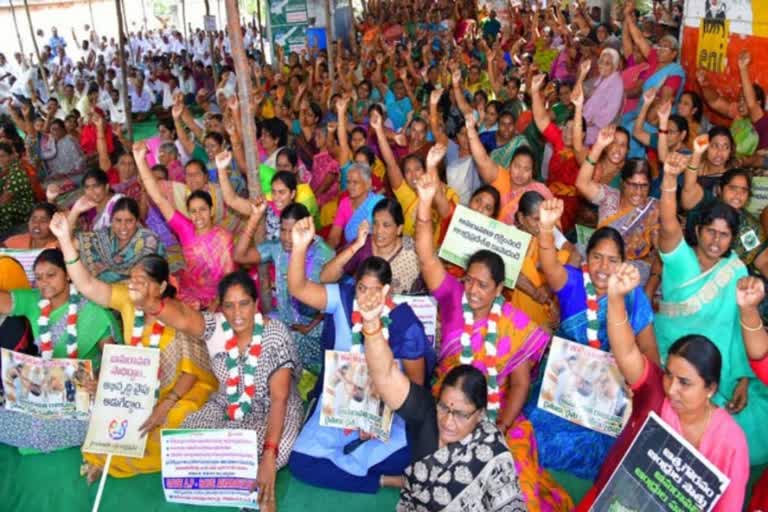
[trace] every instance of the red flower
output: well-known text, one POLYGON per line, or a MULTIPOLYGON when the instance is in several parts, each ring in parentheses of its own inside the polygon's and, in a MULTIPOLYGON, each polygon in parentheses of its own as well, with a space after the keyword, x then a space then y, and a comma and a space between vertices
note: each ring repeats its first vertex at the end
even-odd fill
POLYGON ((239 376, 236 377, 228 378, 226 382, 227 384, 227 386, 232 386, 236 387, 239 384, 240 378, 239 376))

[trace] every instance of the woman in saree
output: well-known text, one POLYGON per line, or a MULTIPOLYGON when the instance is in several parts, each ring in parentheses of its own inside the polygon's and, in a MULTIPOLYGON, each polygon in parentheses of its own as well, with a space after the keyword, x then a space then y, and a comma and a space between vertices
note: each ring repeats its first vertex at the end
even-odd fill
MULTIPOLYGON (((624 297, 641 283, 640 273, 632 266, 624 262, 608 280, 608 337, 618 368, 632 391, 632 413, 630 419, 611 450, 594 485, 579 505, 577 510, 586 512, 594 502, 623 459, 649 414, 654 412, 731 481, 712 510, 716 512, 742 511, 746 486, 749 479, 749 451, 745 434, 728 411, 712 402, 722 378, 723 357, 715 344, 705 336, 694 334, 684 336, 676 340, 669 348, 664 369, 643 355, 638 347, 631 327, 625 319, 628 315, 624 297)), ((633 499, 621 499, 623 507, 634 508, 633 499)))
POLYGON ((384 197, 371 191, 371 169, 368 165, 355 162, 347 172, 347 193, 340 199, 338 209, 329 234, 326 239, 328 244, 332 249, 336 249, 343 242, 348 243, 356 239, 359 226, 361 222, 366 221, 370 224, 372 223, 372 211, 375 206, 384 197))
MULTIPOLYGON (((319 374, 323 363, 322 358, 321 338, 324 315, 316 309, 301 304, 292 297, 288 290, 287 273, 292 250, 291 230, 297 221, 310 216, 304 204, 292 203, 282 211, 279 240, 267 240, 254 246, 253 242, 254 234, 268 209, 267 202, 259 201, 252 207, 252 213, 234 250, 234 259, 238 264, 252 266, 270 263, 274 265, 274 293, 277 308, 271 314, 289 327, 294 338, 302 367, 315 375, 319 374)), ((323 267, 333 256, 333 252, 320 237, 316 237, 308 250, 305 273, 311 280, 318 280, 323 267)))
POLYGON ((5 239, 0 245, 12 249, 41 249, 56 248, 58 243, 55 237, 50 231, 49 224, 53 215, 57 210, 53 204, 47 203, 38 203, 33 208, 27 223, 27 233, 12 236, 5 239))
POLYGON ((392 280, 391 289, 393 294, 413 294, 424 290, 420 275, 420 270, 413 239, 402 234, 404 221, 403 212, 399 202, 393 198, 384 198, 373 208, 373 225, 372 230, 367 222, 361 222, 356 239, 324 266, 320 276, 320 283, 336 283, 345 275, 354 276, 362 262, 372 256, 377 256, 387 261, 392 269, 392 280))
MULTIPOLYGON (((384 485, 398 485, 399 477, 410 461, 410 451, 403 419, 395 415, 392 422, 389 439, 386 443, 360 430, 345 430, 320 425, 321 406, 317 406, 311 413, 294 446, 289 462, 290 471, 296 478, 313 485, 353 492, 375 493, 384 485)), ((310 219, 305 218, 293 225, 292 240, 293 246, 288 274, 288 285, 290 294, 308 306, 332 315, 334 325, 333 350, 344 352, 364 352, 359 305, 372 296, 391 286, 391 270, 386 260, 372 256, 359 267, 355 282, 338 284, 321 285, 306 279, 304 271, 308 248, 314 240, 314 227, 310 219)), ((395 306, 389 300, 385 320, 388 326, 389 342, 394 354, 400 361, 409 380, 418 386, 426 386, 435 362, 434 352, 424 332, 423 327, 407 303, 395 306)), ((334 400, 326 388, 319 397, 318 403, 323 404, 334 400)))
POLYGON ((609 226, 617 230, 625 241, 625 257, 639 268, 645 286, 650 276, 652 263, 656 258, 656 248, 658 244, 659 220, 659 209, 657 200, 649 196, 651 184, 651 172, 647 160, 629 159, 621 170, 621 185, 619 189, 593 180, 595 164, 603 153, 614 141, 617 132, 615 127, 609 126, 600 131, 598 138, 581 166, 576 182, 576 186, 581 195, 593 204, 598 205, 598 227, 609 226))
POLYGON ((501 196, 501 210, 497 218, 510 225, 514 224, 519 200, 523 193, 531 190, 536 191, 546 198, 554 197, 547 186, 533 179, 533 174, 536 162, 532 152, 526 146, 517 149, 508 167, 503 167, 492 160, 488 155, 481 142, 476 129, 476 122, 473 115, 468 115, 464 117, 470 144, 470 148, 481 178, 498 190, 501 196))
POLYGON ((500 256, 488 250, 480 250, 469 258, 463 283, 448 273, 437 256, 429 229, 429 223, 422 220, 429 212, 439 184, 434 171, 430 170, 418 183, 419 200, 416 248, 426 285, 437 301, 442 331, 439 359, 433 391, 438 392, 443 380, 450 371, 462 364, 471 364, 485 374, 488 380, 489 405, 486 411, 488 420, 495 423, 504 436, 514 457, 526 503, 531 510, 570 510, 572 503, 568 495, 538 463, 536 446, 530 422, 520 413, 529 391, 532 371, 541 359, 551 337, 524 313, 505 301, 502 295, 505 276, 505 266, 500 256))
POLYGON ((204 343, 210 356, 212 370, 218 382, 217 389, 200 410, 187 416, 180 427, 196 429, 247 429, 256 431, 259 455, 257 483, 261 510, 271 510, 275 500, 275 481, 277 471, 286 465, 294 442, 300 431, 303 415, 302 403, 296 388, 302 369, 289 328, 281 320, 264 318, 257 308, 257 289, 251 277, 243 271, 236 271, 223 277, 218 284, 218 302, 221 306, 221 312, 200 312, 179 301, 172 299, 148 299, 145 308, 159 312, 158 321, 204 343), (245 388, 244 377, 253 370, 254 391, 245 388), (232 378, 238 379, 236 389, 232 392, 228 389, 232 378), (230 352, 233 341, 237 350, 237 357, 232 357, 230 352))
MULTIPOLYGON (((539 207, 539 245, 541 269, 551 290, 556 294, 560 307, 560 324, 557 334, 571 341, 605 351, 609 350, 606 332, 606 289, 609 277, 625 259, 624 242, 619 232, 607 226, 598 229, 591 237, 587 246, 586 261, 581 268, 561 264, 556 257, 554 230, 563 210, 562 200, 547 200, 539 207)), ((581 478, 593 479, 615 439, 609 436, 568 421, 537 407, 540 384, 538 382, 524 410, 533 425, 541 463, 544 467, 554 470, 570 472, 581 478)), ((652 324, 653 314, 648 298, 638 289, 626 298, 630 323, 642 350, 651 360, 658 361, 652 324)))
POLYGON ((128 279, 132 268, 141 258, 149 254, 165 254, 164 246, 155 233, 140 226, 140 211, 136 201, 127 197, 122 197, 113 205, 110 226, 93 231, 77 233, 76 243, 84 264, 97 278, 109 283, 114 283, 128 279))
POLYGON ((27 219, 35 201, 32 187, 29 178, 19 165, 19 161, 15 156, 15 151, 10 145, 0 142, 0 235, 16 227, 27 219))
MULTIPOLYGON (((103 346, 114 341, 121 342, 122 337, 114 317, 111 312, 85 298, 69 280, 64 258, 58 249, 46 249, 39 254, 34 263, 34 269, 37 288, 0 291, 0 314, 27 318, 29 322, 36 351, 42 359, 69 358, 91 361, 95 376, 98 371, 103 346)), ((63 448, 82 445, 89 422, 86 414, 85 419, 63 418, 44 418, 0 408, 0 442, 19 448, 22 454, 54 451, 63 448)), ((71 376, 70 383, 76 391, 73 400, 89 400, 88 395, 96 392, 91 377, 84 372, 71 376)), ((24 396, 15 396, 22 390, 10 386, 4 381, 6 400, 23 400, 24 396)), ((23 381, 26 376, 18 375, 23 381)))
MULTIPOLYGON (((83 194, 75 201, 68 214, 69 223, 74 226, 78 226, 87 231, 96 231, 110 226, 113 209, 118 200, 125 196, 110 191, 109 181, 106 173, 99 169, 89 169, 83 179, 83 194)), ((59 195, 59 189, 53 185, 47 192, 48 196, 54 198, 59 195)))
POLYGON ((515 462, 503 435, 487 417, 486 412, 490 405, 485 374, 475 367, 465 364, 457 366, 446 375, 435 398, 426 388, 412 382, 395 361, 396 356, 383 332, 381 318, 387 290, 383 290, 364 305, 362 311, 366 350, 365 354, 370 378, 381 393, 382 401, 404 419, 409 430, 414 433, 409 464, 399 478, 401 489, 397 512, 405 512, 415 510, 439 510, 450 512, 477 510, 496 512, 515 510, 537 510, 526 504, 515 462))
POLYGON ((203 191, 195 191, 185 200, 189 217, 174 208, 173 204, 163 195, 157 182, 146 162, 147 147, 142 141, 134 144, 133 151, 142 182, 148 194, 180 241, 185 262, 185 266, 178 272, 179 300, 188 304, 194 309, 205 310, 215 307, 217 293, 216 284, 226 275, 234 270, 235 265, 232 254, 233 246, 232 234, 221 227, 213 224, 212 209, 213 205, 210 195, 203 191))
MULTIPOLYGON (((355 162, 365 163, 370 166, 372 175, 372 189, 376 192, 383 192, 386 187, 386 166, 366 144, 369 135, 363 127, 359 126, 354 127, 351 131, 347 132, 348 126, 346 116, 347 109, 350 99, 346 96, 342 96, 336 103, 338 122, 337 132, 338 136, 338 151, 335 157, 340 166, 340 176, 339 191, 344 192, 347 188, 347 177, 350 166, 355 162)), ((375 104, 370 106, 370 111, 378 112, 379 106, 375 104)))
MULTIPOLYGON (((559 306, 540 269, 540 251, 538 239, 540 229, 539 212, 541 205, 545 199, 534 190, 524 193, 520 200, 520 206, 516 215, 516 226, 523 231, 529 233, 532 237, 519 275, 512 292, 510 302, 517 309, 523 311, 538 325, 553 330, 559 322, 559 306)), ((557 259, 560 263, 578 267, 581 262, 581 256, 575 246, 564 237, 560 231, 556 229, 555 240, 555 245, 557 252, 557 259)))
POLYGON ((725 406, 742 428, 750 441, 749 445, 751 466, 768 463, 768 439, 763 435, 765 419, 768 415, 768 390, 758 381, 750 368, 743 341, 735 295, 738 280, 747 275, 747 268, 732 248, 733 240, 739 231, 737 211, 727 204, 716 202, 701 214, 693 228, 689 241, 684 238, 682 228, 678 220, 676 194, 679 174, 683 173, 690 164, 690 157, 674 153, 666 162, 661 197, 661 227, 659 239, 660 256, 663 264, 661 289, 663 298, 654 322, 660 353, 666 353, 675 340, 689 334, 701 334, 713 340, 723 357, 723 366, 719 385, 712 401, 719 406, 725 406))
MULTIPOLYGON (((148 438, 143 458, 112 457, 109 474, 114 477, 124 478, 144 473, 154 473, 161 470, 160 430, 166 428, 178 428, 188 415, 200 409, 217 385, 216 378, 211 373, 208 355, 200 344, 173 328, 165 325, 157 319, 166 298, 173 298, 176 289, 167 282, 170 276, 167 262, 158 254, 150 254, 143 257, 131 268, 128 283, 109 284, 94 277, 82 262, 72 239, 71 228, 65 216, 56 213, 50 227, 61 245, 70 278, 80 293, 97 304, 116 310, 121 315, 124 339, 133 346, 160 350, 158 398, 151 414, 139 428, 148 438), (160 305, 158 309, 151 310, 145 307, 146 301, 160 305)), ((106 462, 104 455, 84 454, 85 464, 84 471, 89 484, 98 479, 106 462)))
POLYGON ((682 207, 687 209, 691 208, 704 197, 713 197, 716 188, 725 172, 735 166, 735 144, 731 133, 725 128, 718 125, 709 130, 707 134, 699 136, 694 140, 692 154, 683 176, 678 179, 678 183, 682 185, 681 200, 682 207), (694 182, 698 183, 698 187, 694 186, 694 182))
MULTIPOLYGON (((594 144, 600 131, 615 121, 621 110, 624 100, 624 86, 620 71, 620 57, 618 51, 612 48, 603 49, 597 62, 599 74, 590 96, 585 102, 583 115, 587 125, 585 144, 590 145, 594 144)), ((588 74, 590 65, 582 65, 581 72, 585 67, 588 74)), ((592 64, 588 60, 584 63, 592 64)))

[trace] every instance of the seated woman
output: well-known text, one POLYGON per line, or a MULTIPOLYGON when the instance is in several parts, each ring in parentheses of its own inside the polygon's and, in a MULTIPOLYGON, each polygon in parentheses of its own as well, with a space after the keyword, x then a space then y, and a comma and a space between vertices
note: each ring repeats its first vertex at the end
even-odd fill
POLYGON ((396 199, 384 198, 373 208, 373 230, 369 236, 369 225, 366 220, 359 225, 357 238, 323 267, 320 277, 321 283, 333 283, 339 281, 344 274, 354 276, 362 262, 372 256, 381 257, 389 263, 393 275, 391 289, 393 294, 401 294, 418 293, 424 289, 420 276, 420 270, 413 240, 410 236, 403 236, 404 217, 401 205, 396 199))
POLYGON ((9 237, 4 240, 1 245, 7 248, 14 249, 43 249, 54 248, 58 246, 58 242, 49 229, 50 220, 57 210, 53 204, 47 203, 38 203, 33 208, 27 223, 28 231, 25 233, 9 237))
POLYGON ((606 48, 601 52, 597 63, 599 75, 593 86, 592 92, 584 105, 584 119, 587 125, 585 144, 590 145, 594 144, 601 130, 614 122, 621 110, 624 100, 624 85, 620 71, 620 55, 614 48, 606 48))
POLYGON ((397 511, 424 510, 442 510, 452 512, 467 510, 482 510, 488 512, 515 510, 533 510, 526 507, 514 461, 503 436, 486 415, 488 400, 486 379, 482 372, 473 366, 464 364, 453 368, 445 377, 436 398, 424 387, 414 383, 403 373, 396 361, 388 340, 382 334, 381 314, 385 303, 385 294, 379 291, 379 296, 370 301, 370 309, 363 310, 363 333, 374 333, 365 337, 366 359, 371 380, 380 392, 382 400, 402 418, 413 435, 410 460, 402 477, 398 477, 402 486, 397 511))
MULTIPOLYGON (((581 268, 561 264, 556 257, 553 231, 563 211, 562 200, 546 200, 540 207, 539 241, 541 269, 551 290, 556 294, 560 305, 560 324, 558 335, 571 341, 605 351, 609 350, 606 332, 605 310, 607 299, 605 295, 608 279, 625 258, 623 240, 619 232, 610 227, 603 227, 594 232, 587 246, 586 261, 581 268)), ((615 439, 556 416, 537 407, 539 389, 535 389, 524 410, 533 425, 542 465, 550 469, 570 472, 581 478, 594 478, 608 451, 615 439)), ((630 323, 642 350, 653 361, 658 361, 652 324, 653 314, 648 298, 639 290, 635 290, 627 299, 630 323)))
POLYGON ((213 308, 216 300, 216 284, 227 274, 234 270, 235 265, 232 254, 233 246, 232 234, 221 227, 213 224, 212 209, 213 205, 210 195, 204 191, 193 192, 186 200, 189 217, 176 210, 172 204, 162 193, 156 180, 146 162, 147 146, 142 142, 134 144, 133 151, 143 185, 148 194, 180 241, 186 266, 178 272, 180 290, 178 296, 180 300, 199 310, 213 308))
MULTIPOLYGON (((533 322, 546 328, 554 328, 559 322, 559 306, 540 268, 540 256, 543 249, 539 246, 540 220, 539 222, 540 207, 545 200, 538 192, 528 191, 521 197, 516 218, 516 225, 519 229, 532 235, 524 261, 514 289, 511 294, 511 304, 517 309, 525 312, 533 322)), ((557 261, 577 268, 581 262, 581 256, 575 246, 570 242, 555 228, 555 248, 557 255, 557 261)))
POLYGON ((4 234, 25 221, 28 217, 35 200, 30 179, 20 165, 14 149, 11 145, 0 141, 0 179, 2 183, 2 197, 0 201, 0 235, 4 234))
POLYGON ((372 211, 374 207, 384 197, 371 191, 371 167, 355 162, 350 167, 347 173, 347 187, 346 192, 340 200, 335 219, 329 234, 326 239, 329 246, 335 250, 343 242, 349 243, 356 239, 360 222, 367 221, 372 224, 372 211))
POLYGON ((621 171, 621 187, 618 189, 593 180, 595 164, 600 158, 604 150, 614 142, 617 131, 614 126, 602 129, 588 156, 582 164, 576 182, 577 189, 587 200, 598 206, 598 226, 609 226, 617 230, 624 240, 626 248, 626 258, 638 267, 645 284, 650 276, 650 271, 656 253, 659 225, 659 214, 658 201, 649 196, 652 177, 647 160, 632 159, 627 160, 621 171))
POLYGON ((721 369, 727 364, 715 344, 705 336, 693 334, 680 337, 669 348, 664 369, 641 353, 635 341, 635 334, 627 321, 628 315, 624 297, 642 282, 638 269, 624 262, 609 279, 607 292, 608 298, 608 338, 618 367, 632 391, 632 414, 627 425, 618 438, 601 469, 595 484, 580 504, 579 510, 587 511, 621 462, 649 413, 654 412, 730 479, 730 483, 713 510, 719 512, 742 510, 746 485, 749 478, 749 452, 745 435, 730 413, 712 402, 720 383, 721 369))
MULTIPOLYGON (((320 426, 321 407, 316 407, 300 433, 289 461, 290 473, 309 484, 346 491, 374 493, 382 486, 382 477, 400 475, 410 461, 410 450, 403 420, 395 415, 387 443, 372 438, 367 432, 348 431, 338 428, 320 426)), ((368 300, 371 295, 389 289, 392 273, 386 261, 372 256, 359 267, 355 283, 320 285, 306 279, 304 271, 308 248, 314 239, 314 225, 308 217, 295 223, 292 232, 292 251, 288 274, 289 293, 303 303, 333 316, 335 328, 334 350, 347 351, 362 343, 360 332, 359 302, 368 300)), ((395 307, 390 303, 388 310, 390 344, 396 357, 400 360, 409 379, 418 386, 425 386, 434 365, 435 356, 421 324, 408 305, 402 304, 395 307)))
POLYGON ((663 264, 661 289, 663 298, 654 322, 660 353, 666 353, 676 340, 690 334, 700 334, 712 340, 727 363, 723 367, 719 385, 713 397, 714 404, 727 407, 749 439, 750 463, 756 465, 768 463, 768 439, 763 433, 764 421, 768 414, 768 389, 760 383, 751 370, 742 339, 738 309, 734 298, 738 280, 747 275, 747 269, 736 253, 731 249, 738 232, 738 213, 730 206, 719 202, 702 212, 695 225, 689 241, 685 239, 677 215, 676 192, 679 174, 684 173, 690 158, 676 153, 667 160, 661 198, 661 228, 659 240, 660 256, 663 264))
POLYGON ((715 188, 719 183, 720 177, 729 169, 735 166, 735 144, 729 129, 719 126, 713 126, 706 135, 701 135, 694 140, 693 153, 686 168, 686 176, 679 179, 679 183, 683 183, 687 180, 695 179, 706 193, 713 194, 715 188))
MULTIPOLYGON (((572 505, 569 497, 549 475, 538 467, 531 425, 520 413, 529 391, 532 370, 542 357, 550 338, 548 334, 537 326, 526 314, 507 303, 501 293, 504 287, 505 267, 501 257, 490 251, 480 250, 469 258, 463 284, 447 272, 435 252, 429 223, 418 221, 416 235, 416 247, 426 285, 437 300, 442 330, 442 337, 434 391, 439 390, 442 381, 451 370, 462 364, 470 364, 478 368, 488 379, 489 404, 487 410, 488 419, 496 424, 504 435, 515 459, 525 500, 531 510, 568 510, 572 505)), ((419 196, 418 219, 424 219, 431 209, 432 199, 438 188, 438 181, 433 171, 417 182, 419 196)))
MULTIPOLYGON (((31 342, 31 331, 28 321, 23 317, 0 314, 0 348, 31 354, 36 353, 36 348, 31 342)), ((30 289, 30 283, 24 268, 17 260, 9 256, 0 256, 0 290, 8 292, 19 289, 30 289)), ((2 364, 0 360, 0 374, 2 374, 2 364)))
POLYGON ((110 189, 107 174, 98 168, 87 171, 83 179, 83 187, 84 193, 72 206, 68 214, 69 223, 73 226, 78 226, 87 231, 94 231, 110 226, 113 208, 117 202, 124 195, 113 193, 110 189))
MULTIPOLYGON (((303 178, 307 178, 307 182, 310 177, 302 175, 302 171, 307 172, 302 165, 295 150, 288 147, 280 150, 277 155, 276 162, 276 168, 278 172, 284 171, 295 175, 297 179, 296 197, 295 201, 304 205, 309 211, 317 225, 319 225, 319 209, 316 197, 314 192, 303 178)), ((271 196, 271 191, 264 191, 267 196, 271 196)))
MULTIPOLYGON (((37 350, 43 359, 68 358, 92 361, 94 371, 98 369, 104 344, 123 340, 113 314, 84 297, 68 279, 64 257, 59 249, 45 249, 34 262, 37 289, 16 289, 9 291, 0 291, 0 314, 24 317, 28 320, 37 350), (74 315, 74 324, 70 320, 74 315)), ((36 450, 47 452, 83 444, 89 420, 64 419, 46 419, 5 409, 0 409, 0 442, 21 448, 23 453, 36 450)), ((91 392, 95 392, 95 387, 90 379, 85 382, 91 392)), ((4 394, 9 395, 18 391, 7 388, 4 394)))
POLYGON ((199 312, 176 300, 150 298, 145 304, 146 309, 159 311, 158 321, 196 339, 203 340, 207 346, 213 372, 218 380, 218 389, 200 410, 188 416, 180 427, 200 429, 247 429, 256 430, 259 450, 259 473, 257 477, 261 510, 273 505, 276 471, 286 465, 294 442, 299 433, 303 416, 303 408, 296 386, 301 374, 301 367, 295 345, 285 324, 277 320, 265 320, 257 308, 257 290, 251 277, 241 270, 225 275, 218 285, 220 313, 199 312), (237 379, 236 389, 231 390, 229 380, 237 379), (254 387, 246 386, 250 374, 254 387))
POLYGON ((136 201, 127 197, 121 197, 112 208, 111 225, 91 232, 82 232, 77 235, 76 243, 84 264, 91 273, 101 280, 110 283, 114 283, 128 279, 132 268, 144 255, 153 254, 165 255, 165 247, 155 233, 139 225, 140 217, 139 207, 136 201))
MULTIPOLYGON (((170 276, 167 262, 157 254, 144 255, 130 270, 130 278, 128 284, 109 284, 94 277, 81 261, 73 242, 71 229, 65 216, 57 212, 51 223, 51 229, 59 241, 67 264, 67 270, 76 288, 83 296, 104 307, 108 307, 119 312, 122 320, 124 339, 132 345, 160 350, 160 366, 157 401, 151 414, 139 428, 148 436, 144 457, 139 459, 116 456, 112 457, 109 474, 114 477, 129 477, 144 473, 154 473, 161 470, 161 455, 160 432, 162 428, 178 428, 189 414, 197 411, 207 400, 209 395, 217 386, 217 380, 211 373, 208 355, 202 346, 185 335, 157 320, 158 309, 152 310, 145 307, 145 301, 162 304, 162 298, 173 298, 176 289, 167 282, 170 276)), ((89 484, 98 479, 105 462, 104 455, 85 454, 85 471, 89 484)))
MULTIPOLYGON (((299 303, 289 294, 287 277, 292 248, 291 230, 298 221, 311 216, 305 206, 298 203, 291 204, 281 212, 280 240, 269 240, 253 246, 253 235, 268 209, 267 203, 262 200, 251 205, 252 213, 234 251, 234 258, 237 263, 243 265, 258 265, 270 262, 274 264, 275 276, 273 280, 277 302, 277 308, 271 316, 283 322, 292 332, 303 368, 318 375, 323 364, 322 359, 321 339, 324 315, 316 309, 299 303)), ((312 280, 318 280, 322 268, 333 256, 333 252, 320 237, 315 237, 309 249, 304 273, 312 280)))

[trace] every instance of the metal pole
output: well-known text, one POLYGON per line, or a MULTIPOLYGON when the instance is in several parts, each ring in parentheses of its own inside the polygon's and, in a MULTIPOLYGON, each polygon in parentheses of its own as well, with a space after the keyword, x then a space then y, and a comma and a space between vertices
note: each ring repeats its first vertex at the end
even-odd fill
MULTIPOLYGON (((208 31, 208 35, 210 50, 212 65, 213 72, 214 76, 214 82, 218 87, 219 81, 219 73, 217 64, 214 58, 214 31, 208 31)), ((210 16, 210 9, 209 0, 204 0, 205 2, 206 16, 210 16)), ((221 21, 221 18, 218 19, 221 21)))
POLYGON ((21 35, 18 26, 13 0, 9 0, 10 7, 13 21, 15 30, 17 37, 20 51, 23 57, 25 56, 25 52, 21 35))
POLYGON ((124 106, 126 115, 126 125, 127 137, 130 142, 133 142, 132 106, 129 91, 128 93, 127 72, 127 66, 125 60, 125 50, 126 46, 124 24, 122 11, 121 0, 115 0, 118 21, 119 43, 118 59, 121 71, 121 78, 122 94, 124 102, 124 106))
POLYGON ((126 35, 130 33, 127 16, 125 9, 125 2, 121 2, 122 16, 122 23, 124 31, 126 35))
POLYGON ((34 27, 32 21, 28 3, 28 0, 23 0, 27 17, 33 44, 43 78, 46 85, 46 89, 49 87, 48 82, 48 77, 47 70, 42 60, 37 41, 34 31, 34 27))
POLYGON ((182 14, 182 19, 184 38, 186 40, 188 40, 187 29, 186 13, 185 0, 181 0, 182 14))
POLYGON ((263 58, 266 63, 266 57, 264 47, 264 34, 262 22, 262 0, 256 0, 257 11, 258 25, 258 34, 260 46, 260 50, 263 58))
POLYGON ((326 25, 325 29, 326 37, 326 43, 328 58, 328 67, 329 77, 332 83, 335 81, 334 45, 334 42, 332 36, 332 29, 331 25, 333 20, 332 19, 330 0, 325 0, 324 3, 325 7, 326 25))
POLYGON ((140 0, 141 2, 141 6, 143 19, 143 23, 142 28, 143 26, 143 31, 146 32, 147 28, 147 17, 145 4, 144 0, 140 0))
POLYGON ((96 29, 95 24, 95 20, 93 12, 92 4, 92 0, 88 0, 88 4, 89 12, 91 23, 91 29, 95 31, 96 29))

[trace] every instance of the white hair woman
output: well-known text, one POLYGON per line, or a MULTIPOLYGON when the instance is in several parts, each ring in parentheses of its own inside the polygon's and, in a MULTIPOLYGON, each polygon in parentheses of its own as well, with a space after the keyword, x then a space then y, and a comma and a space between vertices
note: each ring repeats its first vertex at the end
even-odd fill
POLYGON ((620 55, 614 48, 607 48, 602 51, 598 60, 599 75, 595 83, 592 93, 584 106, 583 116, 587 124, 587 130, 585 142, 588 146, 594 143, 600 130, 615 121, 621 109, 624 99, 624 87, 620 72, 620 55))

